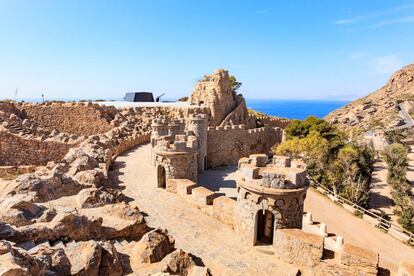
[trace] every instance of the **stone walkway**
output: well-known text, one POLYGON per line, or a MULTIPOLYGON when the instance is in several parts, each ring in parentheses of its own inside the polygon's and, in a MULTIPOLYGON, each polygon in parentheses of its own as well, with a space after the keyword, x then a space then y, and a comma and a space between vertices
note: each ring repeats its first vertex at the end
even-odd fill
MULTIPOLYGON (((150 145, 143 145, 117 158, 114 164, 115 173, 119 174, 120 187, 125 187, 124 193, 133 198, 140 209, 148 214, 147 220, 150 226, 167 228, 175 238, 178 247, 199 257, 219 275, 290 275, 293 268, 280 263, 274 257, 260 253, 253 248, 242 245, 234 233, 232 229, 196 209, 177 195, 156 188, 156 175, 155 170, 150 163, 150 145)), ((310 189, 305 204, 305 211, 309 211, 313 214, 314 220, 326 223, 328 227, 328 232, 343 236, 345 241, 361 247, 370 249, 380 254, 380 266, 395 272, 401 259, 414 262, 414 249, 387 235, 361 219, 354 216, 325 197, 310 189)), ((233 195, 232 188, 235 183, 232 178, 235 167, 221 170, 214 170, 206 172, 199 182, 217 192, 233 195)))
MULTIPOLYGON (((343 236, 346 242, 351 243, 361 247, 370 249, 380 254, 380 266, 392 271, 397 271, 400 260, 404 259, 414 262, 414 249, 393 238, 389 235, 382 232, 363 220, 353 215, 344 209, 336 205, 332 201, 316 192, 316 191, 309 188, 305 202, 305 211, 312 213, 315 221, 327 223, 328 228, 328 232, 343 236)), ((210 170, 200 176, 199 184, 208 188, 218 193, 225 193, 227 196, 236 194, 236 183, 234 179, 236 167, 230 167, 214 170, 210 170)), ((384 162, 376 162, 374 176, 374 185, 373 189, 374 193, 378 193, 373 203, 378 204, 374 207, 379 208, 389 214, 392 214, 392 204, 389 187, 386 181, 386 167, 384 162)))
POLYGON ((155 170, 150 163, 150 148, 148 144, 132 150, 118 157, 113 165, 115 177, 119 179, 120 188, 125 188, 123 193, 134 199, 140 210, 148 214, 146 218, 150 227, 166 227, 176 240, 176 246, 198 257, 212 270, 213 275, 296 275, 296 270, 291 266, 280 262, 273 256, 260 253, 253 248, 242 245, 232 229, 211 217, 205 215, 175 194, 156 188, 156 175, 155 170))

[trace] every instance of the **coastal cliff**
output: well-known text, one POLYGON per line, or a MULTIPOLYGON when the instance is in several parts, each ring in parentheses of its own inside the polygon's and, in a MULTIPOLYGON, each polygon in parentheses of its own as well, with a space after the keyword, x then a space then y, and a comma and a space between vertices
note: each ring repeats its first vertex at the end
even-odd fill
POLYGON ((356 100, 332 112, 325 117, 326 121, 345 127, 353 127, 362 130, 371 130, 381 128, 391 128, 403 125, 407 123, 401 115, 400 111, 401 107, 401 103, 403 103, 403 107, 408 114, 411 110, 414 99, 414 64, 410 64, 395 72, 384 86, 378 90, 366 96, 356 100))

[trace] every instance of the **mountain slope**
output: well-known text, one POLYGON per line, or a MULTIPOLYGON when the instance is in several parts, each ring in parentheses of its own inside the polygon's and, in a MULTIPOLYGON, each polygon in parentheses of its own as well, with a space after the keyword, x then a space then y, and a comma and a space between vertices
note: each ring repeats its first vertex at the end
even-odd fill
POLYGON ((386 85, 374 92, 366 96, 356 100, 328 114, 325 119, 332 123, 345 127, 354 127, 363 130, 370 130, 378 128, 388 128, 404 124, 404 120, 399 113, 398 103, 404 101, 410 102, 414 101, 414 63, 404 67, 392 75, 386 85))

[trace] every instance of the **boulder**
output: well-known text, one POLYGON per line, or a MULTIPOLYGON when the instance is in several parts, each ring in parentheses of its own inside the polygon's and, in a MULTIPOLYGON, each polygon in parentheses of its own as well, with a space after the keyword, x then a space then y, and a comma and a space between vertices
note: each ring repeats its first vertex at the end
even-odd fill
POLYGON ((87 188, 89 189, 84 189, 80 191, 76 197, 77 205, 81 208, 93 208, 103 206, 108 204, 112 204, 117 202, 118 194, 108 192, 94 188, 87 188))
POLYGON ((43 263, 49 271, 57 273, 59 275, 69 275, 71 271, 71 264, 63 248, 55 248, 51 247, 48 243, 44 243, 37 246, 29 250, 28 253, 33 257, 43 263))
POLYGON ((0 275, 14 276, 33 275, 43 275, 47 270, 47 266, 42 262, 22 251, 18 250, 13 250, 5 254, 0 255, 0 275))
POLYGON ((71 213, 59 213, 50 223, 39 223, 28 226, 18 227, 14 236, 9 239, 19 243, 29 241, 55 240, 63 238, 77 240, 84 240, 98 238, 101 236, 101 232, 102 218, 91 217, 91 218, 77 214, 71 213))
POLYGON ((42 214, 42 210, 39 206, 32 202, 31 203, 31 198, 26 195, 22 194, 17 195, 0 200, 0 219, 5 222, 17 226, 21 226, 31 224, 32 220, 38 217, 42 214))
POLYGON ((167 230, 163 229, 155 229, 144 236, 139 243, 135 246, 134 251, 135 257, 142 263, 153 263, 161 261, 164 257, 174 251, 175 240, 169 235, 167 230))
POLYGON ((98 215, 102 217, 102 228, 101 237, 107 239, 113 239, 124 238, 132 240, 140 240, 144 234, 148 232, 148 228, 145 220, 143 216, 136 207, 132 207, 125 203, 120 203, 116 204, 108 205, 96 208, 80 209, 81 213, 92 217, 98 215))
POLYGON ((2 255, 8 253, 12 250, 12 247, 10 243, 4 240, 1 240, 0 243, 0 255, 2 255))
POLYGON ((99 275, 99 269, 101 261, 102 253, 102 248, 96 241, 90 240, 83 242, 71 242, 67 244, 65 248, 65 252, 69 260, 72 265, 71 270, 71 275, 86 276, 95 276, 99 275))
POLYGON ((114 246, 109 242, 99 242, 99 244, 102 248, 102 253, 100 265, 99 270, 99 275, 106 276, 106 275, 117 276, 123 275, 123 270, 121 261, 118 253, 114 246))
POLYGON ((52 175, 45 178, 41 178, 33 174, 29 174, 23 175, 19 177, 13 181, 9 182, 3 190, 3 196, 13 196, 17 194, 23 194, 27 195, 31 197, 33 202, 45 202, 51 200, 56 199, 63 196, 73 195, 78 193, 84 187, 70 178, 63 174, 57 174, 52 175))
POLYGON ((167 268, 163 271, 170 273, 174 275, 188 275, 189 270, 193 267, 195 266, 195 264, 190 255, 182 250, 178 249, 169 255, 168 255, 165 261, 167 268))

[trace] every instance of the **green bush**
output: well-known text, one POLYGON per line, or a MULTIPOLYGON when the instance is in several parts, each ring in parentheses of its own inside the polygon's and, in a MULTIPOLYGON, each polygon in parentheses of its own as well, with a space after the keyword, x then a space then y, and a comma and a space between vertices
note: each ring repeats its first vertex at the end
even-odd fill
POLYGON ((385 148, 384 157, 387 164, 387 169, 388 171, 387 176, 387 180, 389 184, 395 188, 400 185, 406 182, 406 177, 408 166, 408 159, 407 155, 408 153, 405 147, 402 144, 394 143, 385 148))
POLYGON ((277 154, 282 154, 298 158, 303 158, 307 165, 307 172, 310 177, 317 182, 329 188, 334 192, 359 205, 366 206, 368 201, 368 196, 371 177, 373 169, 373 152, 366 147, 353 144, 349 142, 347 135, 325 121, 315 117, 311 116, 303 121, 296 120, 286 128, 287 141, 278 146, 275 150, 277 154))

